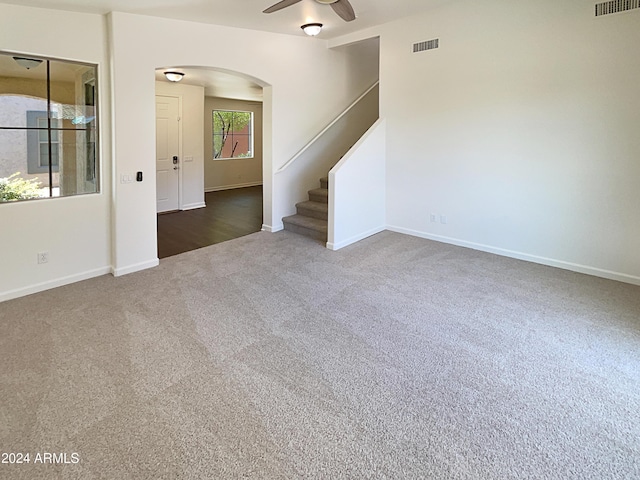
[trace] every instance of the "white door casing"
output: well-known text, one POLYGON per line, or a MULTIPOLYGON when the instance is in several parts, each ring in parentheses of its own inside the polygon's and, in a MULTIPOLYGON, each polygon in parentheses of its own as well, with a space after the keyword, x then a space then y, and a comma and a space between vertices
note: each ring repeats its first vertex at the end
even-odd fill
POLYGON ((157 213, 179 210, 180 154, 180 101, 179 97, 156 96, 156 189, 157 213))

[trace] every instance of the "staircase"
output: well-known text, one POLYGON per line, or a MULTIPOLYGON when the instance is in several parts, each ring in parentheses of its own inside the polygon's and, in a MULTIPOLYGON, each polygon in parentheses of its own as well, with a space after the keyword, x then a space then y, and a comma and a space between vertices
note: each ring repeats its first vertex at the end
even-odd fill
POLYGON ((328 178, 324 177, 320 179, 320 188, 313 189, 308 191, 309 200, 296 204, 296 208, 297 214, 283 218, 284 228, 289 231, 307 236, 323 242, 327 242, 328 218, 328 178))

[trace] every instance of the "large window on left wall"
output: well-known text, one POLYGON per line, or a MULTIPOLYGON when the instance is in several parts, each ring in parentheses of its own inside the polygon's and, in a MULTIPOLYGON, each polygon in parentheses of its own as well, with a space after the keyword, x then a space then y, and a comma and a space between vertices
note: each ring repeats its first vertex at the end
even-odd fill
POLYGON ((26 200, 69 196, 99 192, 99 166, 97 142, 97 66, 93 65, 14 53, 0 52, 0 203, 26 200))

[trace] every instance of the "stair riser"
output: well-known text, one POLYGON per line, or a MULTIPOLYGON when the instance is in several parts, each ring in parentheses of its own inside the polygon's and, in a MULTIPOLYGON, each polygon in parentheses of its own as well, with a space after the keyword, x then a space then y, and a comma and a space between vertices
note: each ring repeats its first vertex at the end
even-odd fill
POLYGON ((321 232, 303 227, 298 225, 295 225, 284 221, 285 230, 290 231, 294 233, 303 235, 323 242, 327 242, 327 236, 325 232, 321 232))
POLYGON ((323 195, 317 195, 310 193, 309 194, 309 200, 318 202, 323 203, 328 203, 328 197, 327 197, 323 195))
POLYGON ((329 182, 321 179, 320 182, 321 188, 325 188, 327 189, 329 188, 328 183, 329 182))
POLYGON ((328 212, 320 212, 316 210, 304 208, 304 207, 297 206, 296 210, 298 214, 327 221, 328 219, 328 212))

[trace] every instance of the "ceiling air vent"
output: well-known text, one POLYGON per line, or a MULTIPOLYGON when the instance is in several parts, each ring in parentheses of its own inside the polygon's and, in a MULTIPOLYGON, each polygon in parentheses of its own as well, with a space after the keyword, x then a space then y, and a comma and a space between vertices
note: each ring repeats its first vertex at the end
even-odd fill
POLYGON ((599 16, 622 12, 627 11, 634 9, 640 8, 640 0, 614 0, 610 1, 599 3, 595 5, 595 15, 599 16))
MULTIPOLYGON (((413 53, 416 53, 428 50, 435 49, 439 47, 439 39, 434 39, 432 40, 416 43, 413 46, 413 53)), ((636 1, 640 1, 640 0, 634 0, 636 1)))

